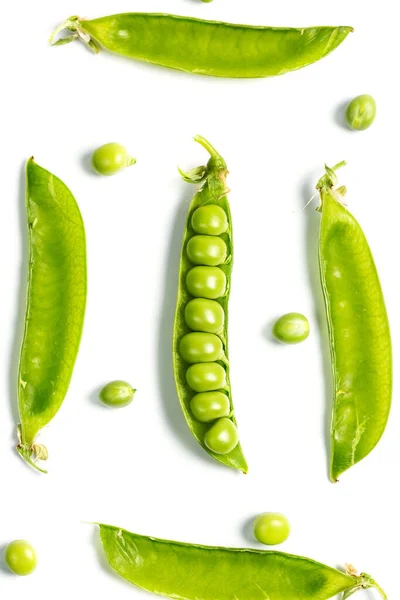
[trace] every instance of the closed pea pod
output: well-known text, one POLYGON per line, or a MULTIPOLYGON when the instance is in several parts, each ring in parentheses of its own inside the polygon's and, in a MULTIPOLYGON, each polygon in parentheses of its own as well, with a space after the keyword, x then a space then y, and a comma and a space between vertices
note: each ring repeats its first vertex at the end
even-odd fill
POLYGON ((67 392, 78 350, 83 326, 86 298, 86 247, 84 226, 78 206, 72 194, 63 182, 30 159, 27 165, 27 188, 26 199, 29 233, 29 274, 25 328, 20 357, 18 387, 18 404, 20 417, 18 453, 30 464, 37 467, 31 457, 47 459, 46 447, 35 443, 36 434, 57 414, 67 392))
POLYGON ((103 48, 123 56, 193 73, 223 77, 265 77, 278 75, 304 67, 322 58, 338 47, 352 30, 349 26, 294 28, 285 28, 239 25, 167 14, 147 13, 127 13, 112 15, 92 20, 82 19, 76 16, 71 17, 55 30, 50 39, 51 44, 64 44, 77 39, 87 44, 96 52, 103 48), (69 36, 56 41, 57 34, 64 29, 69 32, 69 36))
POLYGON ((331 458, 330 477, 335 482, 341 474, 369 454, 378 442, 384 432, 390 411, 392 388, 392 354, 389 324, 380 282, 370 248, 361 227, 342 202, 344 188, 334 189, 337 183, 336 169, 345 163, 341 163, 332 169, 326 168, 326 173, 317 184, 321 199, 321 221, 319 249, 320 274, 327 316, 332 364, 334 395, 331 428, 331 458))
POLYGON ((387 596, 373 578, 362 572, 359 576, 353 567, 347 564, 345 573, 311 559, 275 551, 235 548, 216 547, 183 543, 134 534, 119 528, 100 524, 100 536, 107 561, 117 574, 138 587, 165 597, 186 600, 231 600, 237 598, 241 600, 327 600, 342 592, 344 600, 359 590, 371 588, 377 589, 383 599, 387 600, 387 596))
POLYGON ((227 314, 232 266, 233 248, 231 216, 225 180, 227 172, 226 163, 213 147, 202 137, 196 136, 196 140, 208 150, 211 156, 207 165, 182 174, 185 181, 201 184, 190 205, 184 235, 181 256, 178 293, 173 338, 173 363, 177 392, 188 426, 199 443, 210 455, 225 465, 247 472, 247 464, 240 446, 232 402, 227 345, 227 314), (193 244, 199 238, 208 246, 224 249, 217 266, 211 266, 206 262, 210 253, 204 252, 201 259, 202 263, 198 264, 198 254, 191 251, 193 244))

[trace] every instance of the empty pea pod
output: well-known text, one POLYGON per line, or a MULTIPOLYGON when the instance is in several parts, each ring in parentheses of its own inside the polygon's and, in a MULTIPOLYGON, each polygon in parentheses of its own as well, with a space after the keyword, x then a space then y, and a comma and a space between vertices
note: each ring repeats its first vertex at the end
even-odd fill
POLYGON ((173 339, 173 365, 178 396, 188 425, 195 438, 208 453, 223 464, 247 472, 247 464, 238 440, 238 434, 232 404, 227 343, 227 314, 232 266, 233 249, 231 216, 225 180, 227 172, 226 163, 213 147, 202 137, 196 136, 195 140, 205 147, 211 155, 207 165, 182 174, 185 181, 201 184, 190 205, 184 235, 181 256, 178 292, 173 339), (201 255, 192 251, 194 243, 202 249, 201 255), (221 252, 212 252, 213 248, 222 249, 221 252), (211 254, 214 262, 208 261, 211 254))
POLYGON ((128 58, 140 60, 171 68, 199 74, 232 78, 250 78, 274 76, 307 66, 321 59, 340 45, 353 28, 346 26, 334 26, 299 28, 284 28, 242 25, 205 20, 168 14, 146 13, 123 13, 90 20, 72 16, 54 31, 49 40, 51 44, 64 44, 77 39, 88 45, 96 52, 103 48, 128 58), (65 29, 69 35, 56 41, 58 34, 65 29))
POLYGON ((326 173, 317 184, 321 200, 320 208, 321 218, 319 250, 320 274, 327 316, 333 376, 333 406, 331 428, 331 455, 330 476, 333 482, 345 471, 361 460, 372 451, 384 432, 390 411, 392 388, 392 354, 389 324, 380 282, 370 248, 361 227, 342 202, 345 188, 334 189, 337 184, 336 169, 345 163, 341 163, 332 169, 326 167, 326 173))
POLYGON ((20 417, 18 453, 30 464, 40 470, 33 458, 47 459, 47 449, 35 441, 36 434, 57 414, 67 392, 78 351, 83 326, 86 298, 86 246, 84 226, 78 206, 72 194, 62 181, 30 159, 27 165, 27 183, 26 202, 29 232, 29 274, 25 328, 20 357, 18 383, 18 404, 20 417))
POLYGON ((342 600, 346 599, 359 590, 371 588, 377 589, 383 599, 387 600, 386 594, 373 578, 362 572, 359 576, 353 567, 346 565, 346 573, 310 559, 275 551, 240 548, 227 548, 188 544, 135 534, 119 528, 100 524, 100 535, 107 561, 116 573, 131 583, 150 592, 170 598, 185 600, 233 600, 327 600, 343 592, 342 600))

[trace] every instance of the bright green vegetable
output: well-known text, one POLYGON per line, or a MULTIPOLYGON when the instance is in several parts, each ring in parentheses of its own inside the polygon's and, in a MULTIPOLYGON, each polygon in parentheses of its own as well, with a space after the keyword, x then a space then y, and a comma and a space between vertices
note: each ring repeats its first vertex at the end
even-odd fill
POLYGON ((239 548, 213 547, 187 544, 138 535, 112 526, 100 525, 100 535, 107 560, 112 568, 122 577, 131 583, 150 592, 171 598, 185 600, 231 600, 236 598, 243 600, 325 600, 344 592, 342 600, 349 598, 351 594, 361 589, 376 588, 384 600, 387 596, 377 583, 368 574, 357 575, 355 569, 348 564, 346 573, 329 567, 310 559, 280 552, 239 548))
POLYGON ((108 143, 101 146, 95 150, 92 156, 92 164, 94 169, 98 174, 108 176, 115 174, 127 167, 136 163, 136 159, 131 157, 130 156, 125 147, 117 143, 108 143))
POLYGON ((290 526, 289 522, 285 516, 279 513, 262 513, 254 520, 253 527, 254 535, 258 541, 266 545, 275 545, 283 543, 289 537, 290 531, 290 526))
POLYGON ((212 362, 223 358, 223 345, 221 339, 217 336, 213 334, 198 332, 193 332, 184 336, 181 340, 179 349, 181 357, 188 363, 212 362))
POLYGON ((224 418, 217 419, 206 433, 204 439, 205 445, 213 452, 219 455, 225 455, 231 453, 238 444, 239 438, 236 425, 228 418, 224 417, 224 418))
POLYGON ((274 325, 273 330, 274 337, 279 341, 288 344, 295 344, 303 341, 308 337, 310 329, 308 320, 303 314, 292 312, 294 313, 288 313, 279 318, 274 325))
POLYGON ((186 372, 186 379, 190 388, 196 392, 205 392, 217 390, 226 387, 226 373, 224 368, 219 364, 215 362, 211 363, 199 363, 191 365, 186 372))
POLYGON ((356 97, 348 104, 345 115, 347 124, 351 129, 358 130, 364 130, 370 127, 374 120, 376 115, 376 104, 374 99, 371 95, 364 94, 356 97))
POLYGON ((136 391, 129 383, 121 380, 115 380, 105 385, 100 392, 99 397, 103 404, 110 407, 124 407, 130 404, 136 391))
POLYGON ((211 205, 200 206, 193 214, 191 224, 194 231, 199 234, 212 235, 218 236, 227 231, 228 227, 228 222, 226 213, 219 205, 211 205))
POLYGON ((190 402, 190 409, 196 420, 203 422, 211 422, 219 418, 229 416, 230 412, 230 406, 229 397, 225 393, 217 391, 210 391, 212 392, 199 393, 193 396, 190 402))
POLYGON ((321 199, 321 221, 319 250, 320 272, 328 324, 334 384, 334 397, 331 430, 331 479, 335 482, 342 473, 361 460, 375 447, 384 432, 390 410, 392 390, 392 354, 389 324, 380 282, 368 242, 359 224, 342 203, 345 188, 334 189, 337 184, 336 170, 343 162, 332 169, 326 168, 326 173, 317 184, 321 199))
POLYGON ((16 540, 7 545, 4 555, 6 566, 15 574, 21 576, 26 576, 32 573, 35 569, 37 565, 37 557, 34 549, 26 540, 16 540))
POLYGON ((227 248, 225 242, 221 239, 222 238, 202 235, 194 235, 189 241, 187 245, 187 253, 189 258, 193 264, 196 264, 210 266, 216 266, 225 262, 227 255, 227 248))
POLYGON ((18 385, 18 400, 20 419, 18 453, 29 463, 39 469, 32 458, 47 459, 46 447, 35 443, 36 434, 51 421, 60 408, 68 389, 78 351, 83 325, 86 300, 86 246, 84 226, 78 206, 72 194, 63 182, 30 159, 27 165, 27 185, 26 202, 29 232, 29 274, 25 328, 20 357, 18 385))
POLYGON ((201 297, 209 299, 217 299, 225 295, 226 289, 226 276, 223 270, 217 267, 197 266, 189 270, 186 280, 187 287, 190 294, 195 297, 201 297))
POLYGON ((306 66, 322 58, 338 47, 351 31, 351 27, 280 28, 240 25, 165 14, 139 13, 124 13, 91 20, 86 20, 75 16, 70 18, 54 31, 49 40, 51 44, 64 44, 79 38, 97 52, 103 47, 119 55, 193 73, 223 77, 264 77, 278 75, 306 66), (57 35, 64 29, 70 32, 69 36, 55 42, 57 35))
MULTIPOLYGON (((233 248, 231 216, 225 180, 227 172, 226 163, 213 147, 202 137, 196 136, 195 140, 207 149, 211 156, 207 165, 194 169, 188 173, 180 173, 185 181, 198 184, 199 188, 189 208, 182 248, 177 302, 173 338, 173 365, 178 396, 188 425, 199 444, 214 458, 225 465, 247 472, 247 464, 240 445, 237 441, 237 431, 233 408, 229 375, 228 342, 228 305, 232 267, 233 248), (196 237, 206 239, 207 243, 224 245, 224 260, 218 267, 200 265, 195 267, 188 250, 196 237), (213 450, 213 442, 206 443, 207 431, 214 426, 207 423, 222 418, 231 423, 226 429, 230 431, 231 450, 224 454, 213 450)), ((216 429, 208 438, 216 439, 216 429)))
POLYGON ((217 301, 200 298, 195 298, 187 303, 185 310, 185 320, 188 327, 195 331, 201 331, 211 333, 221 333, 225 322, 225 314, 222 306, 217 301))

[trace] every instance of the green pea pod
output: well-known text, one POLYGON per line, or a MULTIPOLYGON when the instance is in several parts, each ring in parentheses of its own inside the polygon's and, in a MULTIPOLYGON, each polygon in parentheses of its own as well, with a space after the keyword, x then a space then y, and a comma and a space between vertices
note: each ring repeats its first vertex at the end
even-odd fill
POLYGON ((331 430, 331 463, 330 474, 332 481, 336 481, 340 475, 371 452, 383 434, 389 415, 392 391, 392 354, 389 324, 383 296, 375 264, 367 241, 361 227, 342 202, 345 188, 334 189, 338 181, 334 170, 345 163, 341 163, 332 169, 326 168, 326 173, 317 184, 321 199, 321 221, 319 251, 320 273, 328 324, 334 385, 334 394, 331 430))
POLYGON ((29 274, 25 328, 19 363, 18 400, 20 419, 18 452, 28 463, 38 468, 33 458, 47 459, 47 451, 45 447, 35 443, 35 436, 55 416, 65 397, 70 381, 79 346, 83 326, 86 298, 86 247, 84 226, 78 206, 71 192, 60 179, 36 164, 32 157, 27 163, 27 187, 26 200, 29 234, 29 274))
POLYGON ((280 552, 249 549, 202 546, 164 540, 135 534, 119 528, 100 524, 100 535, 107 560, 112 568, 122 577, 137 586, 151 592, 171 598, 185 600, 234 600, 326 600, 342 592, 345 599, 360 589, 375 588, 387 600, 385 593, 371 577, 363 573, 359 575, 349 564, 345 573, 310 559, 280 552))
MULTIPOLYGON (((207 370, 210 364, 216 369, 222 366, 225 372, 225 382, 221 384, 224 392, 229 398, 230 412, 226 415, 236 428, 236 422, 233 411, 229 373, 228 346, 228 317, 227 313, 230 289, 233 255, 232 224, 229 202, 226 195, 228 191, 225 180, 227 172, 226 163, 214 148, 201 136, 196 136, 195 141, 199 142, 211 155, 207 165, 194 169, 188 173, 181 173, 185 181, 201 185, 190 205, 183 240, 179 274, 179 282, 173 338, 173 365, 178 396, 189 428, 201 446, 218 461, 230 467, 247 472, 247 465, 239 442, 227 453, 216 453, 206 443, 206 435, 210 430, 210 424, 195 419, 190 405, 195 393, 189 384, 187 375, 193 368, 202 367, 207 370), (201 359, 205 363, 191 366, 182 358, 183 350, 181 345, 182 339, 196 327, 196 314, 201 313, 195 306, 194 315, 188 314, 187 307, 198 301, 221 311, 221 320, 217 319, 217 328, 223 327, 205 335, 217 336, 222 343, 222 351, 220 356, 201 359), (220 258, 222 265, 202 267, 192 261, 197 258, 189 258, 188 253, 193 239, 203 239, 222 242, 227 249, 220 258), (207 236, 196 235, 193 225, 193 215, 200 207, 212 207, 225 215, 227 229, 219 235, 207 236), (189 277, 199 269, 211 269, 210 273, 219 272, 224 279, 225 284, 212 300, 203 300, 203 296, 210 297, 204 289, 197 293, 195 289, 188 290, 189 277)), ((207 331, 207 323, 205 329, 200 322, 198 331, 207 331)), ((222 419, 219 421, 222 425, 227 422, 222 419)), ((200 224, 196 222, 195 227, 199 228, 200 224)), ((196 347, 196 343, 192 342, 191 346, 196 347)), ((195 358, 192 362, 198 362, 195 358)))
POLYGON ((240 25, 165 14, 147 13, 124 13, 91 20, 82 19, 76 16, 70 18, 54 31, 49 41, 53 44, 64 44, 79 38, 97 52, 103 47, 112 52, 132 59, 136 59, 187 72, 229 78, 252 78, 274 76, 304 67, 319 60, 339 46, 353 28, 347 26, 298 28, 282 28, 240 25), (63 30, 69 31, 69 36, 55 41, 56 37, 63 30))

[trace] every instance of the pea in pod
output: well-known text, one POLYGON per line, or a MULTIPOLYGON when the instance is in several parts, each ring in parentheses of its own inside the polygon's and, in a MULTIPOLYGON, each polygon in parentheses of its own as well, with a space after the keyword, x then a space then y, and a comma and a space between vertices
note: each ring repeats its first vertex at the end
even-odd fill
POLYGON ((317 184, 321 200, 321 221, 319 247, 320 274, 325 303, 329 334, 334 388, 333 410, 331 428, 331 457, 330 476, 333 482, 344 472, 369 454, 379 441, 385 429, 390 410, 392 391, 392 353, 389 323, 382 291, 376 268, 368 242, 359 224, 343 203, 345 188, 334 189, 338 182, 335 170, 346 163, 340 163, 332 169, 326 167, 326 173, 317 184))
POLYGON ((233 600, 327 600, 342 592, 344 600, 359 590, 371 588, 377 589, 384 600, 388 597, 379 585, 365 572, 358 575, 353 567, 346 565, 347 571, 343 572, 307 558, 279 552, 240 548, 226 548, 187 544, 134 534, 116 527, 100 524, 100 536, 107 560, 112 568, 123 578, 142 589, 170 598, 185 600, 233 600))
POLYGON ((226 184, 227 165, 215 149, 202 136, 195 136, 196 140, 209 152, 211 157, 206 166, 199 167, 186 174, 182 173, 184 180, 200 186, 190 205, 184 235, 181 255, 178 290, 173 339, 173 365, 178 396, 189 428, 201 446, 218 461, 228 466, 247 472, 247 466, 238 437, 232 402, 229 372, 228 345, 228 304, 231 280, 233 253, 232 224, 226 184))
POLYGON ((338 47, 353 29, 347 26, 335 26, 300 28, 283 28, 241 25, 166 14, 148 13, 123 13, 90 20, 72 16, 54 31, 49 40, 52 45, 66 44, 78 38, 97 52, 103 48, 122 56, 192 73, 231 78, 252 78, 274 76, 307 66, 319 60, 338 47), (70 35, 55 41, 59 33, 65 29, 70 35))
POLYGON ((78 351, 83 325, 86 300, 86 246, 84 226, 78 206, 71 192, 60 179, 35 163, 32 157, 27 163, 27 185, 26 200, 29 234, 29 273, 25 327, 20 357, 18 383, 18 403, 20 419, 18 452, 28 463, 40 470, 34 459, 47 459, 47 452, 45 446, 35 443, 35 438, 39 431, 49 423, 61 406, 68 389, 78 351))

